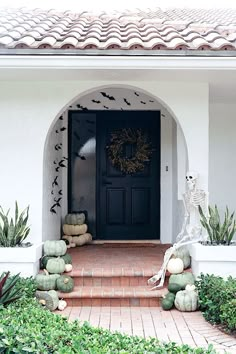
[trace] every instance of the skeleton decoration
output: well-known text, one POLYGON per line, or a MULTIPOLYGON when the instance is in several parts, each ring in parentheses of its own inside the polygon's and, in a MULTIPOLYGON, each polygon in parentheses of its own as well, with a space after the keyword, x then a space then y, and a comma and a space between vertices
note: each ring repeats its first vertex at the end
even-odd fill
POLYGON ((165 252, 164 259, 162 266, 158 273, 148 280, 148 284, 155 284, 159 280, 160 280, 159 284, 152 289, 155 289, 161 287, 165 284, 164 283, 167 265, 170 259, 174 253, 176 249, 180 248, 189 244, 195 243, 199 241, 204 239, 204 235, 202 229, 200 221, 200 217, 198 209, 200 205, 206 216, 208 212, 208 193, 203 190, 197 188, 198 177, 197 173, 193 171, 189 171, 186 175, 186 179, 187 189, 183 196, 183 200, 185 211, 183 224, 181 230, 176 239, 176 243, 165 252))

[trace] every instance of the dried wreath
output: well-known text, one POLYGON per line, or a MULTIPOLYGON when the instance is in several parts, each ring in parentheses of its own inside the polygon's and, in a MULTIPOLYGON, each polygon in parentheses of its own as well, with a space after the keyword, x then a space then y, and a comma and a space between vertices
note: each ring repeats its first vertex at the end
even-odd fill
POLYGON ((132 174, 144 170, 145 163, 149 162, 152 154, 151 144, 147 142, 148 138, 140 129, 133 129, 129 128, 127 129, 123 129, 117 130, 111 133, 110 144, 106 147, 108 151, 108 155, 112 165, 119 169, 123 172, 127 174, 132 174), (124 147, 127 143, 135 146, 135 152, 133 156, 129 158, 124 155, 124 147))

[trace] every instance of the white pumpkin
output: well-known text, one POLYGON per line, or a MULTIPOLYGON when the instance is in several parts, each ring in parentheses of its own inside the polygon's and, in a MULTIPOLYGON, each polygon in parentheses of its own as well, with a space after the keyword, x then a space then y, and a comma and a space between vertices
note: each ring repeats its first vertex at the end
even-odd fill
POLYGON ((58 310, 63 311, 67 306, 67 302, 64 300, 59 300, 58 306, 58 310))
POLYGON ((186 284, 185 290, 190 291, 195 291, 196 289, 195 285, 192 285, 188 284, 187 286, 186 284))
POLYGON ((182 273, 184 269, 184 265, 182 259, 178 258, 173 258, 171 259, 170 259, 167 265, 167 271, 168 269, 169 273, 174 274, 178 274, 182 273))
POLYGON ((71 272, 73 268, 72 264, 66 264, 65 267, 65 272, 71 272))

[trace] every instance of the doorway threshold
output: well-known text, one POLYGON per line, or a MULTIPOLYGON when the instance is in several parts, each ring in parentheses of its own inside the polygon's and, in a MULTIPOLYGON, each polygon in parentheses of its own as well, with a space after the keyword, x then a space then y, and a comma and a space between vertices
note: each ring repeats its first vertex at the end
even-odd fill
POLYGON ((149 240, 145 239, 147 240, 94 240, 90 243, 96 245, 100 245, 109 247, 126 247, 130 246, 135 247, 153 247, 157 245, 161 244, 160 240, 155 240, 151 239, 149 240))

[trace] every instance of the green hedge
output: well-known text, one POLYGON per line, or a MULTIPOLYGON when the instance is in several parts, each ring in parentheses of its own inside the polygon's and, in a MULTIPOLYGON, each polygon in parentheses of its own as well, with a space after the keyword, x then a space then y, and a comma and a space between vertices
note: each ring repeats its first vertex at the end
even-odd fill
POLYGON ((118 353, 127 354, 153 354, 157 353, 173 354, 177 353, 186 354, 211 354, 216 353, 211 346, 209 349, 191 349, 188 345, 178 346, 174 343, 162 344, 154 338, 146 339, 124 335, 117 333, 112 333, 106 330, 96 328, 92 328, 89 324, 80 325, 78 321, 68 322, 64 317, 52 313, 40 306, 33 297, 35 288, 33 281, 29 279, 25 280, 21 279, 22 292, 23 298, 5 307, 0 307, 0 353, 9 354, 15 353, 20 354, 27 353, 48 354, 52 353, 57 354, 114 354, 118 353))
POLYGON ((203 313, 205 319, 212 323, 221 325, 230 332, 236 331, 236 279, 231 277, 225 280, 223 278, 212 275, 205 275, 201 274, 201 275, 197 281, 196 284, 198 290, 199 298, 200 309, 203 313))

